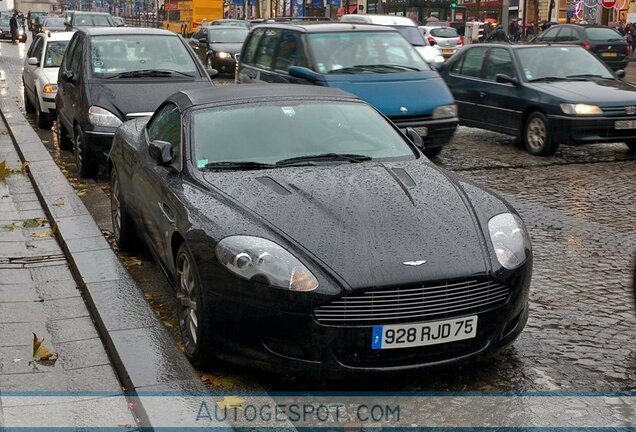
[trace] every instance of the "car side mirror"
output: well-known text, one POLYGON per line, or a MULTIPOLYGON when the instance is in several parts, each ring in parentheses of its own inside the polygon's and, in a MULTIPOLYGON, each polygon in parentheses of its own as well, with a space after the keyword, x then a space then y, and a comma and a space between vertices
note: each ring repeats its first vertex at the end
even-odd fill
POLYGON ((170 165, 173 161, 172 149, 172 145, 168 142, 159 140, 153 140, 149 145, 149 156, 161 166, 166 166, 170 165))
POLYGON ((219 74, 218 70, 212 68, 210 69, 206 69, 206 72, 210 78, 211 79, 212 79, 216 78, 219 74))
POLYGON ((27 61, 28 65, 37 66, 39 66, 39 62, 37 58, 35 57, 29 57, 27 61))
POLYGON ((61 79, 66 82, 75 82, 76 78, 75 74, 73 71, 69 70, 65 70, 61 75, 61 79))
POLYGON ((293 77, 303 79, 311 82, 319 80, 320 75, 310 69, 304 67, 296 66, 291 66, 288 71, 289 75, 293 77))
POLYGON ((625 77, 625 71, 621 69, 616 71, 615 70, 615 74, 616 78, 621 79, 625 77))
POLYGON ((495 79, 496 82, 499 83, 516 85, 518 84, 518 80, 505 74, 496 74, 495 79))
POLYGON ((413 143, 413 144, 421 150, 423 150, 425 146, 424 147, 424 142, 422 138, 414 129, 410 127, 406 129, 406 135, 413 143))
POLYGON ((205 38, 200 38, 198 41, 199 44, 203 45, 207 45, 207 39, 205 38))

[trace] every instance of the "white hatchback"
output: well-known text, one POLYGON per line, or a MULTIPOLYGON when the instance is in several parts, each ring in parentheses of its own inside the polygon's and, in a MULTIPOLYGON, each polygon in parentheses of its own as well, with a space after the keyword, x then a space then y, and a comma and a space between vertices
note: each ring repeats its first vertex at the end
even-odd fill
POLYGON ((50 128, 54 118, 55 108, 55 98, 57 91, 58 70, 70 39, 74 32, 56 32, 54 33, 39 33, 34 39, 28 51, 22 75, 24 91, 25 110, 30 113, 34 113, 38 128, 50 128))

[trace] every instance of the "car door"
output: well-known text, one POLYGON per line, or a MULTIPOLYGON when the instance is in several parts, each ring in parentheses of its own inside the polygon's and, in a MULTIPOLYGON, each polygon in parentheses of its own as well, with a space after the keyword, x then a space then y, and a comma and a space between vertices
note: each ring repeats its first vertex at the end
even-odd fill
POLYGON ((555 41, 557 34, 560 29, 559 27, 551 27, 536 37, 535 42, 540 43, 552 43, 555 41))
POLYGON ((487 52, 482 70, 482 79, 480 87, 477 109, 481 113, 482 121, 488 129, 510 134, 516 134, 519 130, 524 104, 521 99, 522 88, 516 84, 496 82, 496 75, 501 74, 519 80, 510 49, 503 48, 492 48, 487 52))
POLYGON ((283 31, 279 40, 274 61, 273 68, 276 73, 271 82, 307 84, 306 80, 290 76, 288 71, 290 67, 297 66, 309 68, 309 64, 307 52, 305 45, 300 33, 291 31, 283 31))
POLYGON ((73 122, 76 117, 75 113, 78 103, 78 89, 80 65, 83 57, 83 46, 85 38, 82 33, 77 33, 73 38, 67 51, 59 71, 58 82, 58 95, 56 99, 56 107, 67 131, 72 135, 73 131, 73 122))
POLYGON ((172 145, 173 162, 171 166, 161 166, 149 157, 138 173, 133 175, 132 183, 138 204, 137 214, 141 215, 145 236, 154 253, 162 261, 164 265, 170 267, 166 259, 171 237, 175 224, 180 205, 173 190, 180 187, 181 181, 180 173, 182 168, 182 125, 181 114, 177 106, 172 103, 167 103, 158 109, 149 122, 146 128, 146 138, 148 143, 157 140, 168 142, 172 145))
POLYGON ((252 82, 256 81, 267 82, 280 82, 273 69, 273 65, 275 60, 276 48, 282 34, 280 29, 264 29, 263 37, 260 37, 258 46, 254 54, 253 66, 246 73, 248 80, 240 82, 252 82))
POLYGON ((207 41, 207 31, 205 28, 201 28, 195 32, 189 40, 190 45, 193 49, 199 59, 203 62, 205 62, 205 58, 207 43, 204 45, 200 44, 199 40, 204 37, 207 41))
POLYGON ((482 115, 477 107, 479 100, 479 94, 484 84, 481 75, 484 59, 487 51, 487 47, 476 46, 468 48, 462 53, 461 57, 452 62, 447 77, 448 85, 452 92, 457 104, 459 117, 462 122, 468 124, 473 124, 482 120, 482 115))
POLYGON ((37 36, 33 42, 32 45, 27 54, 27 61, 24 66, 23 77, 27 96, 32 103, 35 103, 35 85, 36 77, 35 72, 37 68, 41 67, 44 44, 44 40, 42 36, 37 36), (28 64, 28 59, 33 57, 37 59, 39 65, 32 65, 28 64))

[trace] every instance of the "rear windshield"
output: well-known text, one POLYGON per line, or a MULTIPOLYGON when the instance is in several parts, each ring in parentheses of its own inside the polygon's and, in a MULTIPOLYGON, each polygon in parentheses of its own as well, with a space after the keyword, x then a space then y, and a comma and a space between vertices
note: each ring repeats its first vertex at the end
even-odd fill
POLYGON ((417 27, 413 26, 391 26, 394 28, 412 45, 419 46, 428 45, 428 42, 425 41, 421 33, 417 27))
POLYGON ((59 67, 61 63, 64 54, 68 45, 69 41, 54 41, 48 43, 44 61, 44 67, 59 67))
POLYGON ((616 31, 612 29, 603 27, 592 27, 590 28, 586 28, 585 31, 589 39, 593 41, 618 41, 623 40, 623 37, 616 31))
POLYGON ((63 18, 46 18, 43 22, 43 27, 64 27, 64 22, 65 22, 63 18))
POLYGON ((457 29, 453 28, 435 28, 431 29, 430 34, 435 37, 448 38, 453 38, 458 37, 457 29))
POLYGON ((93 26, 108 27, 115 27, 114 23, 110 17, 106 15, 91 15, 83 14, 81 15, 76 15, 74 18, 74 26, 79 27, 89 27, 93 26))
POLYGON ((208 36, 210 43, 243 43, 249 32, 247 29, 239 28, 238 27, 235 29, 216 29, 210 28, 209 31, 209 36, 208 36))

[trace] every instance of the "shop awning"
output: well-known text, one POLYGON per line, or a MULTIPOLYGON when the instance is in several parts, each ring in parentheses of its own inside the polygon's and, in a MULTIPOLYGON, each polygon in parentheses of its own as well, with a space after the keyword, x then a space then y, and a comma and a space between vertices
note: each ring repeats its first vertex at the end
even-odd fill
POLYGON ((348 6, 348 10, 347 12, 347 7, 343 6, 338 11, 337 16, 340 17, 346 14, 352 14, 356 13, 357 9, 357 4, 351 4, 348 6))

